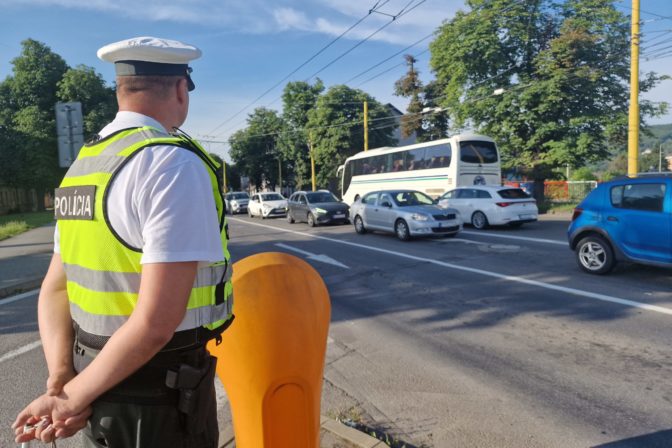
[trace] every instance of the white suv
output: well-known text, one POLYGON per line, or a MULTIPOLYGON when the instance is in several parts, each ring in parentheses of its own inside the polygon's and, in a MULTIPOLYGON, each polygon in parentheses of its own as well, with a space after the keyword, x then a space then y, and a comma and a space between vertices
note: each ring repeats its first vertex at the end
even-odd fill
POLYGON ((457 209, 460 213, 465 223, 470 223, 477 229, 483 229, 491 225, 508 225, 512 227, 519 227, 523 224, 538 221, 538 208, 535 200, 520 188, 497 186, 469 186, 455 189, 447 192, 436 201, 439 206, 445 208, 449 207, 457 209))

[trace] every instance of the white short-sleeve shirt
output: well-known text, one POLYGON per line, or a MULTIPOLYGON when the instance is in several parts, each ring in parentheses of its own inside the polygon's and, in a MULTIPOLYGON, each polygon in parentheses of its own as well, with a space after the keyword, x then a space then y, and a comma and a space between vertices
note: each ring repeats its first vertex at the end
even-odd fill
MULTIPOLYGON (((185 149, 172 146, 154 146, 143 149, 122 168, 109 188, 108 207, 110 224, 119 237, 134 247, 142 249, 141 263, 196 261, 205 264, 225 260, 220 241, 219 223, 211 184, 205 165, 197 155, 185 149)), ((119 111, 112 122, 99 133, 103 138, 119 130, 135 127, 150 126, 164 132, 163 126, 151 117, 128 111, 119 111)), ((54 252, 60 253, 58 228, 56 228, 54 252)))

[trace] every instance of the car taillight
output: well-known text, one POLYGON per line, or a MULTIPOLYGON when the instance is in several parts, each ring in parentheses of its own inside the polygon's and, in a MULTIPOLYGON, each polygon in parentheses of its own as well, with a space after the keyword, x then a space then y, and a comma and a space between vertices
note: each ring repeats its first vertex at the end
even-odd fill
POLYGON ((510 202, 496 202, 496 205, 500 207, 507 207, 513 204, 510 202))
POLYGON ((583 211, 583 209, 577 207, 573 210, 572 221, 576 220, 582 213, 583 211))

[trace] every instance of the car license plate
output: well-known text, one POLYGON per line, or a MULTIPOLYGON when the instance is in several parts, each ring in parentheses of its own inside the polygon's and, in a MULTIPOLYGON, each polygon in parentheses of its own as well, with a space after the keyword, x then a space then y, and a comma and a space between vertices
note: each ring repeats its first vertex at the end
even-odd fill
POLYGON ((333 217, 336 218, 344 218, 345 216, 345 214, 334 214, 333 217))
POLYGON ((522 214, 524 215, 519 215, 519 218, 522 219, 534 219, 537 217, 533 214, 522 214))

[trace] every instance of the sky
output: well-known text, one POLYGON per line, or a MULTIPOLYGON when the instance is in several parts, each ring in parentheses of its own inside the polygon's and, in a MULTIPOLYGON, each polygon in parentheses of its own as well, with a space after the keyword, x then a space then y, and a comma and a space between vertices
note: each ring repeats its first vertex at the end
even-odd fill
MULTIPOLYGON (((248 113, 260 106, 280 109, 282 87, 289 81, 322 79, 327 87, 345 83, 354 88, 361 88, 381 102, 391 103, 404 112, 408 100, 393 95, 393 83, 404 74, 403 54, 417 55, 421 81, 427 82, 433 79, 429 66, 428 38, 361 76, 357 75, 428 36, 460 9, 466 9, 462 0, 113 0, 0 0, 0 80, 11 74, 11 60, 20 54, 22 40, 30 38, 43 42, 73 67, 82 64, 94 67, 110 85, 114 79, 114 65, 97 60, 96 50, 109 43, 137 36, 153 36, 178 40, 197 46, 203 51, 203 57, 191 63, 196 89, 191 95, 190 114, 183 128, 188 133, 202 140, 207 149, 229 160, 227 138, 243 126, 248 113), (332 45, 248 108, 244 108, 291 73, 326 45, 362 18, 361 22, 332 45), (362 40, 387 23, 387 26, 362 44, 362 40), (348 50, 348 54, 325 67, 348 50)), ((640 0, 643 38, 642 53, 651 55, 672 45, 672 0, 640 0)), ((652 71, 672 76, 672 56, 652 60, 642 57, 639 64, 642 72, 652 71)), ((667 80, 642 97, 654 101, 666 101, 672 105, 672 80, 667 80)), ((649 121, 654 124, 672 123, 672 110, 666 116, 649 121)), ((629 15, 631 3, 627 0, 616 4, 619 9, 629 15)))

